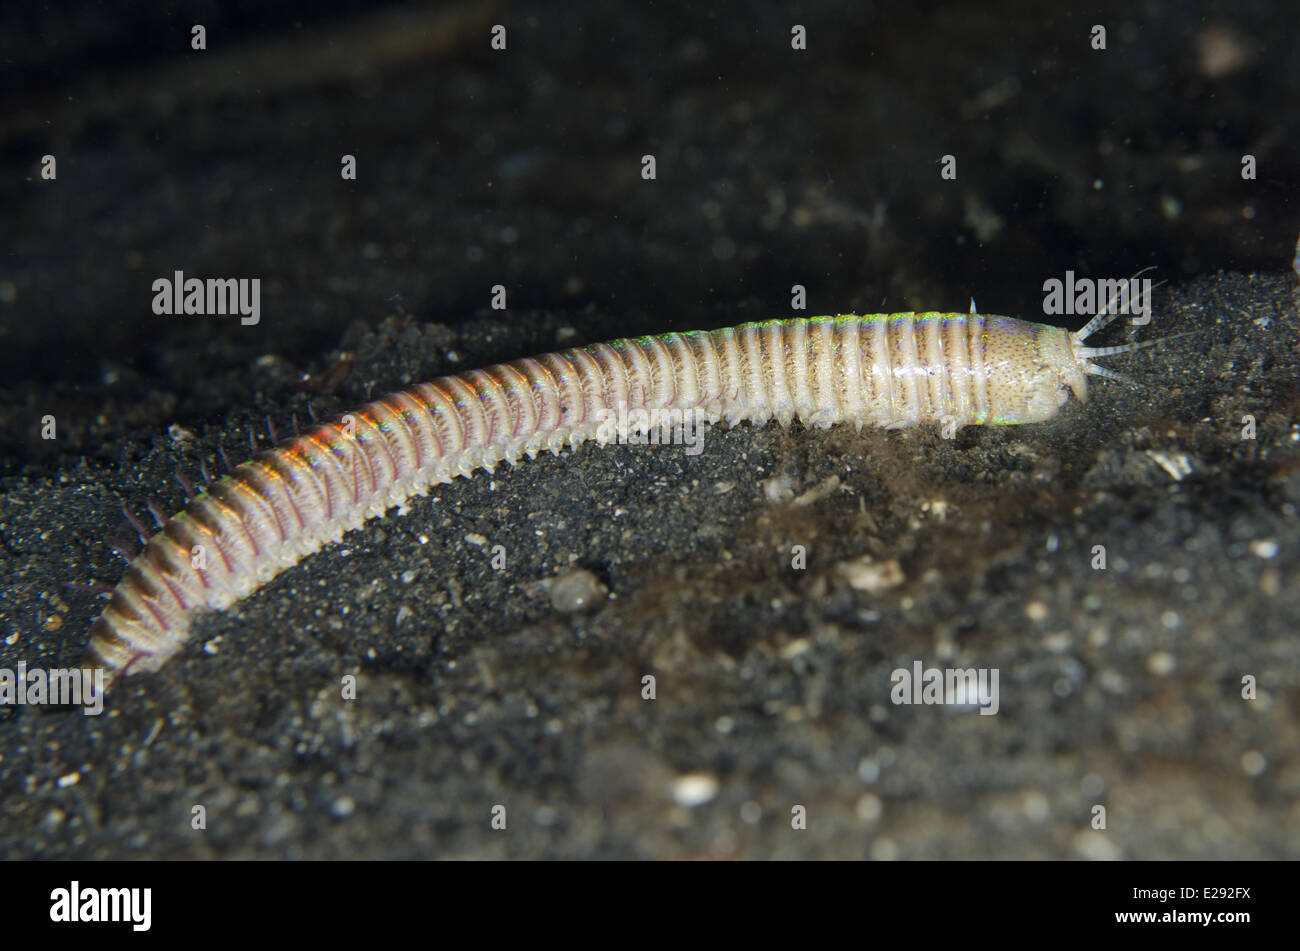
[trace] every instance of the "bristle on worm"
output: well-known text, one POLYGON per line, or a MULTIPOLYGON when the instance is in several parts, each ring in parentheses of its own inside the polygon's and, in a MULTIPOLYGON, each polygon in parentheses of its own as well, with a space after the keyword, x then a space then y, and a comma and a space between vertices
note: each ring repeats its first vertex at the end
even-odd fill
POLYGON ((540 452, 614 438, 606 421, 619 411, 700 410, 708 423, 800 419, 819 428, 843 422, 892 428, 949 420, 959 426, 1033 423, 1051 418, 1070 396, 1086 399, 1088 375, 1116 376, 1090 360, 1138 349, 1149 344, 1087 349, 1082 342, 1115 318, 1103 313, 1077 333, 1013 318, 975 313, 898 313, 777 320, 716 330, 610 341, 444 377, 368 402, 350 414, 314 424, 270 451, 263 451, 210 485, 154 535, 134 560, 90 634, 88 663, 105 667, 110 677, 156 670, 183 645, 195 610, 226 608, 321 547, 429 487, 540 452))

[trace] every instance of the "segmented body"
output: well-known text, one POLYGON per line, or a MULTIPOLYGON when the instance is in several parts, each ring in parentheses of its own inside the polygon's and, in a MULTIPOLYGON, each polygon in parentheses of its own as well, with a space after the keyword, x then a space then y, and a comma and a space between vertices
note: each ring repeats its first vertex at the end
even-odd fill
POLYGON ((974 314, 904 313, 769 321, 713 331, 645 337, 583 347, 441 378, 367 403, 349 415, 319 424, 248 462, 209 486, 158 532, 134 560, 90 634, 90 662, 117 673, 155 670, 181 647, 196 609, 224 609, 321 547, 428 487, 527 455, 609 438, 600 423, 619 410, 699 409, 709 422, 788 422, 795 417, 820 427, 840 422, 895 427, 948 419, 958 425, 1045 420, 1064 400, 1067 385, 1081 397, 1085 364, 1076 352, 1077 334, 1012 318, 974 314))

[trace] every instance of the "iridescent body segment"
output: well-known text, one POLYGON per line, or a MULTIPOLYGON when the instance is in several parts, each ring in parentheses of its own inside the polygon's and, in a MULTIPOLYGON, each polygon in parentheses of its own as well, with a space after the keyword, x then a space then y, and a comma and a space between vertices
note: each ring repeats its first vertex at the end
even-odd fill
POLYGON ((992 314, 900 313, 780 320, 716 330, 627 339, 554 353, 441 378, 370 402, 350 414, 319 424, 235 469, 196 497, 145 545, 90 631, 89 663, 106 667, 110 676, 156 670, 183 645, 195 610, 227 608, 317 549, 432 486, 528 455, 610 438, 601 420, 620 410, 700 409, 710 423, 802 419, 819 428, 842 422, 892 428, 945 420, 961 425, 1029 423, 1049 419, 1072 392, 1085 398, 1085 373, 1106 373, 1086 359, 1132 348, 1089 349, 1078 346, 1098 321, 1078 333, 992 314))

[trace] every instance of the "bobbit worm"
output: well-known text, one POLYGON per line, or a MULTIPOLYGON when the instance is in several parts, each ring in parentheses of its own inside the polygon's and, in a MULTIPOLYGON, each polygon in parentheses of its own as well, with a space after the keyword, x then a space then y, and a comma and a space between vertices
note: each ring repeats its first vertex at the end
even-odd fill
POLYGON ((948 421, 960 426, 1034 423, 1052 418, 1070 395, 1086 400, 1088 375, 1124 379, 1089 361, 1160 342, 1091 349, 1082 342, 1116 317, 1114 312, 1099 315, 1077 332, 992 314, 908 313, 775 320, 716 330, 626 339, 553 353, 436 379, 367 403, 349 414, 320 423, 246 462, 199 493, 146 543, 91 629, 87 663, 105 668, 110 681, 123 674, 155 671, 183 646, 195 611, 224 609, 329 542, 433 486, 539 452, 610 440, 610 414, 623 411, 699 411, 710 424, 801 420, 819 428, 842 422, 891 428, 948 421))

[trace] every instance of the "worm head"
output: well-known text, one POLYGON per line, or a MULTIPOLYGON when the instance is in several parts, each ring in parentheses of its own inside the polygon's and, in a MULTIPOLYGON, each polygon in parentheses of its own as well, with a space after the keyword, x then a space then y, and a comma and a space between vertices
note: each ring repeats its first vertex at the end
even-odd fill
POLYGON ((1087 361, 1076 353, 1074 343, 1069 333, 1063 329, 1007 318, 988 317, 989 327, 986 339, 987 392, 994 422, 1003 424, 1039 422, 1051 418, 1069 398, 1071 392, 1082 402, 1087 396, 1087 361))
POLYGON ((1102 326, 1114 319, 1113 315, 1103 315, 1079 331, 1071 332, 1045 325, 1015 322, 1021 326, 1021 338, 1010 334, 1008 348, 1014 351, 1017 346, 1032 351, 1021 354, 1019 362, 1024 368, 1024 409, 1015 422, 1031 422, 1050 418, 1067 400, 1071 391, 1081 403, 1087 399, 1087 376, 1096 376, 1135 387, 1141 387, 1137 380, 1093 362, 1098 359, 1129 353, 1157 345, 1187 335, 1192 332, 1173 334, 1154 340, 1098 348, 1083 346, 1084 338, 1094 331, 1100 319, 1102 326), (1033 345, 1024 342, 1027 335, 1023 328, 1032 328, 1033 345))
POLYGON ((1081 330, 1072 332, 1059 328, 1002 317, 990 317, 986 339, 987 391, 994 421, 1000 423, 1023 423, 1043 421, 1055 415, 1072 393, 1081 403, 1087 399, 1087 376, 1097 376, 1137 387, 1138 381, 1092 361, 1150 347, 1188 334, 1174 334, 1156 340, 1099 348, 1084 346, 1084 339, 1115 317, 1106 313, 1081 330))

